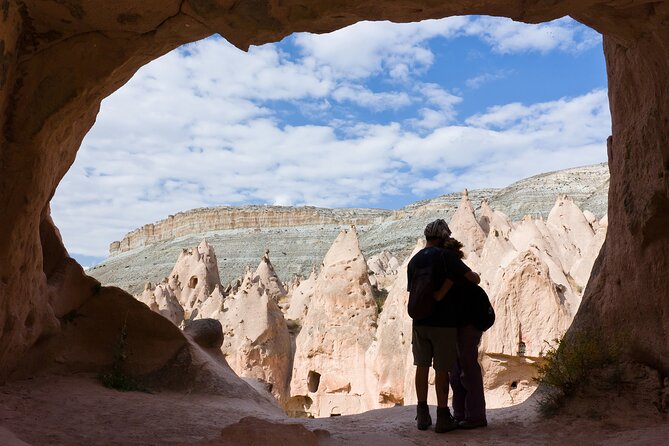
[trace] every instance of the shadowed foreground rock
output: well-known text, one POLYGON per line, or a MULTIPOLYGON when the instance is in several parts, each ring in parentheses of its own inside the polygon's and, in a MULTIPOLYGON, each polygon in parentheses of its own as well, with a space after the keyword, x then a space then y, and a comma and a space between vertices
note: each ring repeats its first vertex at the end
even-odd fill
POLYGON ((252 417, 244 417, 239 422, 229 426, 222 430, 220 439, 204 441, 195 444, 205 446, 237 446, 242 444, 249 445, 258 445, 291 446, 297 445, 304 446, 316 446, 320 445, 319 438, 327 438, 329 435, 327 431, 320 429, 313 432, 300 424, 291 424, 277 423, 252 417))

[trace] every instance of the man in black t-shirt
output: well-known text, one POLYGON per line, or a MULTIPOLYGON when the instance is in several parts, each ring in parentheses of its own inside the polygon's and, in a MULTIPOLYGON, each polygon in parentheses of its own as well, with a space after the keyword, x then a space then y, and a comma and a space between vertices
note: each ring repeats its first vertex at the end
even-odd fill
POLYGON ((416 420, 418 429, 426 430, 432 423, 427 402, 428 378, 430 365, 435 369, 435 384, 437 396, 437 422, 435 428, 436 432, 446 432, 459 427, 448 409, 449 373, 456 361, 456 332, 457 322, 453 311, 449 304, 446 294, 454 282, 465 279, 478 282, 478 275, 470 270, 454 253, 440 248, 452 233, 443 219, 439 219, 427 225, 424 232, 426 239, 426 247, 417 253, 408 263, 408 289, 410 290, 415 271, 432 264, 432 283, 435 284, 434 297, 436 301, 431 315, 425 318, 413 321, 412 338, 412 350, 416 367, 415 384, 418 403, 416 420))

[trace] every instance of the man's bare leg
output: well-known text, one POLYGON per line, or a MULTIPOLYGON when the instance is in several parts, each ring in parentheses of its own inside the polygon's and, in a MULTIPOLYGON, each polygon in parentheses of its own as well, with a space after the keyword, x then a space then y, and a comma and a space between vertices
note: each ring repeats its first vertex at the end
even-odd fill
POLYGON ((435 371, 435 384, 437 399, 437 404, 439 408, 448 407, 449 383, 449 375, 447 371, 435 371))
POLYGON ((429 367, 417 367, 415 375, 415 384, 417 400, 419 402, 427 402, 428 386, 429 367))

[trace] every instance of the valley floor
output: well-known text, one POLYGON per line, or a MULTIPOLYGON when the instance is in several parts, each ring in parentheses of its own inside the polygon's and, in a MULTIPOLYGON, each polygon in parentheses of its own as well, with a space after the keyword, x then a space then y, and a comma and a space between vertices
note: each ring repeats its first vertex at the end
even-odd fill
MULTIPOLYGON (((102 387, 89 375, 45 376, 9 384, 0 388, 0 444, 4 446, 17 445, 132 445, 177 444, 242 445, 367 445, 397 446, 404 445, 517 445, 521 444, 630 445, 666 444, 669 434, 669 421, 651 412, 644 414, 615 409, 615 405, 585 410, 581 413, 545 419, 539 417, 532 399, 521 405, 489 411, 489 426, 484 429, 437 434, 430 430, 424 432, 416 431, 414 421, 415 406, 377 410, 353 416, 306 420, 287 419, 278 409, 268 414, 267 407, 243 400, 200 394, 119 392, 102 387)), ((433 418, 437 409, 431 407, 433 418)))

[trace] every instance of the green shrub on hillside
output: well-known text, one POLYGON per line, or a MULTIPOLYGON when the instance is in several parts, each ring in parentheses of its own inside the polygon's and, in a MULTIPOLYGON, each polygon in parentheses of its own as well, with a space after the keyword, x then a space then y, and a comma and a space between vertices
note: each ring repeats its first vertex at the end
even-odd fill
POLYGON ((127 373, 127 368, 126 364, 129 354, 127 350, 127 323, 124 321, 120 331, 114 354, 112 366, 109 370, 99 373, 98 378, 102 384, 106 387, 122 391, 136 391, 149 392, 148 388, 127 373))
MULTIPOLYGON (((592 383, 594 371, 616 364, 620 354, 618 344, 604 342, 600 336, 582 332, 575 332, 551 343, 547 342, 548 348, 543 355, 543 360, 536 364, 538 375, 534 380, 540 384, 540 394, 537 401, 541 414, 548 416, 553 415, 563 407, 569 397, 592 383)), ((609 374, 611 381, 619 374, 609 374)), ((598 379, 601 379, 601 375, 597 373, 598 379)))

